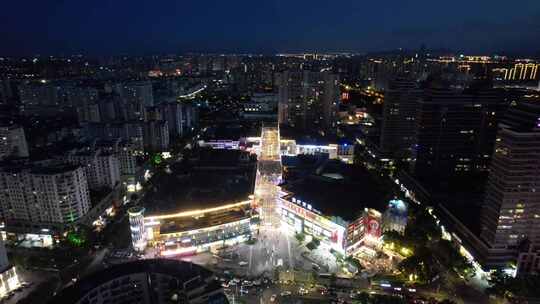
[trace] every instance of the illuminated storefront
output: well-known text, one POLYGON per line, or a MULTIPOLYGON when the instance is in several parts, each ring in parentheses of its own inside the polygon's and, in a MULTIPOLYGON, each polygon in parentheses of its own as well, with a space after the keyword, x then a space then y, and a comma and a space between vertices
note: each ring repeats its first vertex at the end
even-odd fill
POLYGON ((354 254, 366 248, 374 248, 378 246, 380 238, 382 234, 382 216, 379 211, 372 209, 366 208, 361 216, 355 220, 350 222, 346 222, 338 217, 331 217, 324 215, 310 204, 293 197, 292 193, 281 191, 282 195, 280 201, 279 212, 282 224, 296 233, 303 233, 314 236, 327 244, 333 249, 340 252, 348 254, 354 254))
POLYGON ((347 245, 346 254, 354 254, 359 251, 363 250, 364 247, 376 247, 382 234, 382 220, 381 213, 376 210, 366 208, 364 211, 362 216, 349 224, 347 234, 347 245))
POLYGON ((258 230, 258 216, 251 207, 251 200, 238 203, 225 205, 217 207, 162 215, 144 216, 144 234, 149 246, 155 249, 157 254, 163 256, 171 256, 190 255, 219 248, 228 245, 236 244, 250 239, 253 231, 258 230))
POLYGON ((4 298, 10 291, 12 291, 20 286, 20 281, 18 277, 17 271, 15 266, 12 266, 0 274, 0 299, 4 298))
POLYGON ((305 233, 311 235, 320 239, 329 245, 336 251, 343 252, 345 247, 345 237, 346 229, 345 227, 334 222, 324 216, 310 205, 295 198, 290 193, 280 198, 281 203, 278 212, 280 215, 282 223, 287 225, 297 233, 305 233))
MULTIPOLYGON (((307 155, 322 154, 320 153, 328 154, 329 159, 339 159, 346 163, 353 163, 355 145, 352 143, 343 142, 337 143, 313 144, 304 144, 298 143, 293 139, 289 139, 279 138, 279 154, 287 156, 307 155)), ((213 149, 221 149, 244 150, 252 153, 257 154, 261 151, 261 137, 249 137, 245 138, 241 138, 238 140, 199 140, 198 143, 200 147, 209 147, 213 149)))

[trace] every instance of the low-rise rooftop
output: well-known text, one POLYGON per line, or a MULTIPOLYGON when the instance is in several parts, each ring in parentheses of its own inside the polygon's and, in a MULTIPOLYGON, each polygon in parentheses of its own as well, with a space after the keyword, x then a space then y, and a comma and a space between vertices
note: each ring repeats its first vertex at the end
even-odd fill
POLYGON ((392 197, 376 177, 361 167, 330 160, 302 178, 285 182, 282 186, 284 190, 291 192, 290 199, 294 198, 310 204, 315 209, 328 216, 337 216, 347 221, 351 221, 357 218, 362 213, 365 208, 373 208, 381 211, 385 209, 388 201, 392 197))

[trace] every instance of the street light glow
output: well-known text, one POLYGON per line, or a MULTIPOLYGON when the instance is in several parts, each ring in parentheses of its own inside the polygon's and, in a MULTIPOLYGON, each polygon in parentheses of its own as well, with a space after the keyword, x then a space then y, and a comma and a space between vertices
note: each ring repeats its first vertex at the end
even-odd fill
POLYGON ((252 200, 247 200, 240 202, 211 208, 195 210, 181 212, 170 214, 150 216, 145 217, 145 220, 153 221, 156 220, 167 219, 179 217, 184 217, 193 216, 206 213, 214 212, 226 209, 234 208, 242 206, 251 204, 252 200))

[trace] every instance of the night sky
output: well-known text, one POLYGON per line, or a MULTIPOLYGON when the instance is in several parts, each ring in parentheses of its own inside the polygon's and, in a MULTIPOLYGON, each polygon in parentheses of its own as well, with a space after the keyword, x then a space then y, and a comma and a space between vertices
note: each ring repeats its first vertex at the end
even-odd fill
POLYGON ((63 54, 81 53, 98 55, 119 54, 141 54, 197 51, 206 52, 258 52, 265 53, 303 51, 370 51, 400 48, 417 49, 424 43, 430 48, 447 48, 471 53, 508 51, 534 53, 540 51, 540 0, 355 0, 351 1, 283 0, 230 0, 226 1, 188 0, 155 1, 125 0, 5 0, 0 11, 0 55, 63 54))

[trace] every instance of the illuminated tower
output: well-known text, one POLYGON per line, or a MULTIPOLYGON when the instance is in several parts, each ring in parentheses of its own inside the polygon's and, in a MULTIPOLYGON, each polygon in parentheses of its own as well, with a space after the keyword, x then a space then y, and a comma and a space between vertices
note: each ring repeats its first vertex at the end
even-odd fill
POLYGON ((128 210, 131 234, 133 248, 137 251, 142 252, 145 250, 147 243, 144 224, 144 213, 145 209, 141 207, 133 207, 128 210))
POLYGON ((281 160, 279 152, 280 144, 279 128, 276 126, 263 126, 261 135, 260 152, 258 158, 258 163, 255 190, 255 201, 260 207, 262 224, 267 225, 277 226, 279 221, 276 212, 276 207, 279 197, 279 189, 277 185, 280 183, 282 170, 281 165, 281 160))
POLYGON ((486 188, 481 220, 481 237, 487 245, 484 264, 492 268, 506 266, 508 262, 517 261, 518 271, 526 273, 540 271, 540 120, 540 105, 534 102, 524 102, 510 107, 505 118, 500 124, 486 188))

